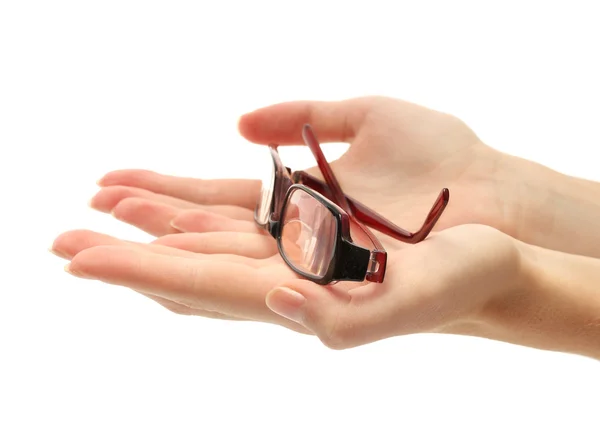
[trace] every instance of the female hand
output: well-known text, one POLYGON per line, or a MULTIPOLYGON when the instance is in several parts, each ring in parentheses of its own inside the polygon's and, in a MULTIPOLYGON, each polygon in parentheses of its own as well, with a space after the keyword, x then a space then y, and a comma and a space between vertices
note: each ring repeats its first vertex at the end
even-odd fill
MULTIPOLYGON (((281 324, 301 332, 317 334, 328 346, 343 348, 402 333, 437 331, 478 335, 520 343, 531 338, 543 347, 564 348, 553 346, 559 338, 575 333, 582 351, 597 351, 595 334, 585 337, 579 327, 597 328, 586 323, 591 313, 573 312, 594 307, 585 302, 594 295, 580 295, 578 308, 559 299, 566 298, 560 283, 537 286, 539 303, 523 291, 521 259, 523 244, 495 230, 478 225, 459 226, 434 234, 417 246, 383 240, 388 250, 388 271, 384 285, 343 283, 325 288, 300 280, 285 266, 276 251, 273 240, 255 227, 251 214, 260 188, 258 181, 205 181, 170 177, 144 171, 114 171, 100 181, 102 188, 91 204, 158 236, 167 234, 149 245, 130 243, 84 230, 65 233, 54 242, 53 251, 72 261, 69 270, 77 275, 131 287, 178 313, 224 318, 249 319, 281 324), (573 314, 574 332, 555 332, 565 321, 555 317, 573 314), (555 306, 564 310, 541 321, 538 316, 547 312, 549 297, 555 306), (513 331, 490 329, 499 321, 512 320, 513 331)), ((376 97, 336 103, 290 103, 259 110, 240 119, 240 132, 250 140, 263 143, 299 144, 302 123, 311 123, 322 140, 345 140, 352 143, 348 152, 332 165, 345 192, 402 226, 415 227, 443 185, 452 190, 452 200, 436 229, 471 221, 488 223, 527 240, 533 235, 538 245, 556 245, 559 250, 597 254, 594 205, 582 202, 579 208, 569 208, 578 219, 565 219, 565 208, 559 208, 556 217, 539 210, 530 218, 526 209, 536 203, 535 194, 546 190, 538 165, 525 163, 526 174, 508 168, 524 161, 500 154, 482 144, 464 125, 452 117, 398 101, 376 97), (573 231, 572 223, 586 226, 586 232, 573 231), (524 232, 520 227, 552 230, 524 232)), ((571 198, 590 197, 598 185, 572 179, 561 184, 571 198)), ((572 257, 543 253, 549 266, 572 257)), ((585 275, 597 274, 597 263, 584 261, 585 275)), ((559 205, 566 203, 557 189, 552 200, 559 205)), ((576 274, 571 270, 561 278, 576 274)))
MULTIPOLYGON (((505 204, 497 201, 503 185, 496 181, 488 167, 497 168, 505 157, 482 144, 464 124, 453 117, 405 102, 384 98, 363 98, 333 103, 311 102, 286 103, 259 110, 240 118, 240 132, 254 142, 292 144, 301 143, 301 126, 308 121, 322 141, 340 140, 350 142, 350 148, 332 167, 345 192, 399 225, 411 229, 419 226, 442 187, 450 187, 452 200, 434 230, 468 222, 484 222, 510 232, 511 221, 506 217, 519 212, 511 212, 507 193, 505 204)), ((254 313, 240 313, 235 307, 215 312, 212 306, 202 306, 203 298, 188 297, 174 298, 172 294, 152 294, 151 298, 176 311, 198 314, 217 313, 217 317, 236 317, 283 322, 264 307, 265 295, 275 286, 287 278, 295 278, 278 255, 273 239, 255 226, 253 212, 261 185, 257 180, 201 180, 166 176, 147 171, 125 170, 110 173, 100 180, 101 190, 92 200, 92 205, 161 238, 143 250, 167 252, 171 256, 199 259, 212 270, 204 275, 206 284, 234 285, 252 274, 246 267, 251 266, 261 284, 254 300, 254 313)), ((88 231, 63 234, 53 245, 56 252, 69 258, 86 248, 117 241, 88 231)), ((88 262, 100 267, 112 263, 113 249, 96 248, 85 252, 77 260, 84 268, 88 262)), ((406 245, 382 236, 383 243, 390 254, 406 245)), ((130 283, 127 274, 114 273, 122 283, 130 283)), ((337 288, 354 289, 354 284, 340 284, 337 288)), ((315 167, 308 172, 319 174, 315 167)))
MULTIPOLYGON (((494 229, 479 225, 462 225, 432 235, 426 241, 389 252, 387 276, 383 284, 360 284, 348 282, 324 287, 298 278, 264 242, 252 252, 262 251, 262 257, 255 258, 241 252, 235 244, 223 245, 220 254, 202 254, 157 244, 135 244, 99 234, 77 231, 64 234, 55 241, 54 249, 71 261, 68 270, 76 276, 94 279, 131 288, 155 300, 174 312, 212 317, 251 320, 276 323, 300 332, 314 334, 327 346, 337 349, 352 347, 396 335, 421 332, 464 332, 464 328, 481 321, 486 315, 486 308, 503 300, 520 289, 520 254, 516 241, 494 229)), ((216 233, 213 240, 222 239, 222 234, 216 233)))

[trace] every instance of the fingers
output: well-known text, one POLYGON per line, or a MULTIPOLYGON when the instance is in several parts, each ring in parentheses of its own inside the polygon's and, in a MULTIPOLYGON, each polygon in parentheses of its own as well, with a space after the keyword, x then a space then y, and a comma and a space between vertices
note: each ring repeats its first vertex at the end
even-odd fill
POLYGON ((164 236, 152 242, 155 245, 161 245, 194 252, 199 253, 222 254, 229 254, 257 259, 263 259, 272 257, 279 254, 275 240, 269 236, 249 233, 237 232, 210 232, 208 233, 186 233, 164 236))
POLYGON ((98 246, 120 246, 132 248, 138 251, 143 251, 172 256, 185 257, 197 260, 224 260, 247 265, 253 267, 264 267, 267 263, 242 256, 237 256, 225 253, 223 254, 212 254, 210 248, 205 249, 204 254, 196 253, 186 250, 158 244, 146 244, 122 240, 111 236, 87 230, 75 230, 64 233, 57 237, 50 250, 55 254, 66 259, 70 259, 82 251, 86 249, 98 246))
POLYGON ((95 209, 104 212, 109 212, 121 201, 126 198, 139 198, 146 199, 184 209, 193 209, 199 207, 196 204, 183 200, 172 197, 154 193, 144 189, 134 187, 120 186, 102 187, 90 201, 90 206, 95 209))
POLYGON ((264 232, 252 221, 233 219, 223 215, 209 212, 204 210, 187 210, 179 213, 170 221, 170 225, 182 232, 241 232, 255 234, 263 234, 264 232))
POLYGON ((116 205, 112 211, 113 216, 117 219, 137 227, 142 230, 156 237, 171 234, 180 232, 170 224, 171 221, 179 214, 181 209, 166 204, 139 198, 125 198, 116 205))
POLYGON ((108 173, 97 182, 101 187, 118 186, 123 186, 139 188, 155 193, 176 198, 197 204, 208 205, 231 205, 251 209, 255 207, 260 191, 261 183, 257 180, 245 180, 241 179, 205 180, 164 175, 150 171, 134 169, 130 170, 119 170, 108 173))
POLYGON ((278 324, 301 333, 312 334, 305 327, 271 312, 265 305, 264 298, 267 291, 283 280, 290 279, 290 271, 283 265, 277 270, 261 271, 245 265, 229 261, 226 257, 215 260, 197 260, 185 257, 168 256, 150 251, 143 251, 132 246, 105 246, 87 248, 75 255, 66 270, 77 277, 98 280, 127 287, 151 298, 170 310, 180 314, 190 314, 214 318, 233 320, 254 320, 278 324))
POLYGON ((111 186, 103 188, 94 196, 90 202, 90 206, 95 209, 104 212, 109 212, 115 208, 121 201, 127 198, 140 198, 183 209, 201 209, 220 214, 231 218, 253 221, 253 213, 251 210, 237 206, 225 205, 200 205, 184 200, 161 194, 158 194, 141 188, 122 186, 111 186))
POLYGON ((150 234, 158 237, 181 232, 243 232, 259 234, 264 233, 255 223, 245 220, 233 219, 223 215, 200 209, 182 210, 176 207, 154 201, 138 198, 125 198, 113 208, 112 213, 115 218, 132 225, 150 234))
POLYGON ((54 241, 50 250, 55 254, 66 259, 70 259, 83 250, 99 245, 129 245, 128 242, 103 234, 87 230, 72 230, 64 233, 58 236, 54 241))
POLYGON ((200 255, 196 254, 192 252, 161 245, 145 244, 122 240, 108 235, 87 230, 73 230, 59 235, 55 240, 51 248, 52 252, 61 257, 66 259, 70 259, 82 251, 97 246, 119 246, 128 247, 137 251, 148 251, 160 254, 200 259, 200 255))
POLYGON ((272 313, 266 306, 264 300, 266 293, 282 280, 281 275, 276 272, 265 272, 240 264, 223 261, 201 261, 180 257, 173 257, 147 252, 141 252, 129 247, 115 246, 101 246, 87 249, 76 255, 68 266, 68 271, 75 275, 83 278, 98 279, 108 283, 125 286, 140 292, 165 298, 190 307, 210 311, 214 311, 231 316, 271 322, 281 321, 280 317, 272 313))
POLYGON ((366 97, 340 101, 329 102, 315 101, 302 101, 282 103, 256 110, 241 117, 239 121, 238 128, 241 134, 250 141, 262 144, 276 143, 281 144, 303 144, 302 133, 302 126, 307 123, 312 126, 320 141, 350 141, 358 131, 370 109, 380 101, 376 98, 366 97))

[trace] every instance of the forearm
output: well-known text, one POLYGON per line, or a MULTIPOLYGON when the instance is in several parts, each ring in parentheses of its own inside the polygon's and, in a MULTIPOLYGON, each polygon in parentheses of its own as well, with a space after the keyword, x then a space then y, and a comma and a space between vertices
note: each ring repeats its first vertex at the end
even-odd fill
POLYGON ((600 183, 581 179, 562 174, 546 167, 526 160, 507 156, 505 169, 502 176, 505 181, 506 195, 515 201, 510 209, 513 231, 512 235, 527 243, 558 251, 593 257, 600 258, 600 183))
POLYGON ((600 260, 592 258, 567 254, 519 243, 522 257, 521 270, 516 289, 505 297, 494 301, 486 307, 479 322, 464 332, 508 342, 543 349, 579 354, 600 359, 600 260))

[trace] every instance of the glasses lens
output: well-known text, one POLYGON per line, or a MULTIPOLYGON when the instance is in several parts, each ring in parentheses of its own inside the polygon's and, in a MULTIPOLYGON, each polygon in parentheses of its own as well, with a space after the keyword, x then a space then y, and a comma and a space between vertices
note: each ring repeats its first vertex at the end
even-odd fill
POLYGON ((268 169, 262 180, 261 191, 255 214, 255 218, 258 224, 264 225, 268 222, 273 196, 275 181, 275 165, 271 156, 264 169, 268 169))
POLYGON ((282 222, 281 247, 283 253, 292 265, 301 271, 317 277, 323 277, 328 269, 334 254, 335 245, 337 234, 337 222, 332 212, 319 201, 308 193, 300 189, 295 189, 288 198, 282 222))

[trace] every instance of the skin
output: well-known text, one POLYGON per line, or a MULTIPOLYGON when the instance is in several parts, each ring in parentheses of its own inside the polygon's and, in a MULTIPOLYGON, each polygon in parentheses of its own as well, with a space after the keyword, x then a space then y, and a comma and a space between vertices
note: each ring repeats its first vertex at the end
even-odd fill
MULTIPOLYGON (((142 170, 122 170, 109 173, 98 182, 101 188, 90 205, 159 237, 149 245, 132 243, 89 231, 70 231, 55 239, 52 251, 71 261, 66 270, 77 276, 130 287, 176 313, 276 323, 303 333, 316 335, 326 346, 341 350, 393 336, 421 332, 458 333, 498 339, 525 345, 599 357, 600 351, 600 286, 598 282, 600 249, 597 244, 600 227, 593 222, 600 205, 588 199, 600 193, 598 184, 565 176, 536 164, 495 151, 481 142, 463 122, 452 116, 397 100, 375 96, 338 102, 289 102, 261 109, 240 118, 239 129, 244 138, 259 144, 302 145, 301 126, 309 122, 322 142, 339 141, 351 143, 348 151, 331 165, 345 192, 407 229, 417 229, 443 186, 451 190, 450 204, 431 235, 418 245, 408 245, 380 236, 388 252, 388 267, 384 284, 339 283, 325 288, 301 279, 289 269, 278 255, 274 239, 255 226, 252 215, 261 186, 257 180, 202 180, 168 176, 142 170), (566 282, 578 289, 565 292, 566 282)), ((315 167, 307 171, 320 176, 315 167)))

